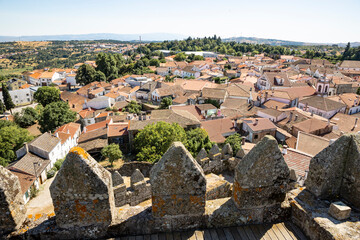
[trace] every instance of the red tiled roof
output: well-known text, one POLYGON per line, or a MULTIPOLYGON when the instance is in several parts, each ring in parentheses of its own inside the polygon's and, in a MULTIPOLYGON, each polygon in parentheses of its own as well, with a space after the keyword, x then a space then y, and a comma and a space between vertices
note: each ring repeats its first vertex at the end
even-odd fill
POLYGON ((284 154, 283 156, 285 161, 290 169, 294 169, 297 175, 300 176, 305 176, 305 171, 309 170, 309 167, 310 161, 312 157, 304 153, 299 152, 301 151, 297 151, 294 149, 287 149, 287 154, 284 154))
POLYGON ((97 129, 102 128, 106 126, 107 123, 108 125, 111 121, 111 119, 103 121, 93 124, 89 125, 84 128, 86 128, 86 132, 92 131, 97 129))
POLYGON ((223 134, 228 133, 234 133, 237 131, 236 130, 231 119, 229 118, 222 118, 220 119, 210 120, 201 122, 201 127, 205 129, 207 132, 211 141, 218 143, 221 143, 225 141, 225 136, 224 138, 223 134))

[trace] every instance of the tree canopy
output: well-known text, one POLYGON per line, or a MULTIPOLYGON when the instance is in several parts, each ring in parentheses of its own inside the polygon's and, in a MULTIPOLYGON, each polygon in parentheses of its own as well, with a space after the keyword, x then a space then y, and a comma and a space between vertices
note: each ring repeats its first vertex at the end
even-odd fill
POLYGON ((118 159, 122 158, 122 153, 120 149, 118 144, 113 143, 109 145, 108 145, 101 150, 101 154, 105 157, 107 158, 111 165, 111 167, 113 166, 113 162, 118 159))
POLYGON ((162 99, 160 105, 160 109, 168 109, 170 105, 171 107, 172 103, 172 98, 170 97, 166 97, 162 99))
POLYGON ((137 160, 142 161, 146 161, 154 163, 158 161, 167 150, 174 141, 180 141, 186 145, 186 132, 181 126, 176 123, 172 123, 172 124, 160 121, 155 124, 148 125, 136 135, 135 139, 134 144, 137 154, 137 160))
POLYGON ((226 139, 224 143, 228 143, 232 146, 234 157, 237 153, 241 148, 241 142, 242 138, 240 134, 236 133, 232 135, 231 135, 228 137, 226 139))
POLYGON ((47 105, 44 109, 39 119, 40 131, 43 132, 52 131, 56 129, 56 128, 65 124, 76 120, 76 112, 72 111, 67 103, 59 101, 60 102, 54 102, 47 105))
POLYGON ((6 166, 12 161, 16 160, 16 151, 22 147, 24 143, 32 140, 33 138, 27 130, 19 127, 14 123, 4 120, 0 120, 0 165, 6 166))
POLYGON ((46 86, 42 86, 44 87, 40 87, 34 94, 34 99, 43 106, 45 107, 47 105, 54 102, 60 101, 60 90, 54 87, 46 86))
POLYGON ((11 96, 8 90, 6 85, 3 82, 2 85, 2 90, 3 96, 3 100, 6 110, 10 110, 11 112, 11 109, 15 107, 15 105, 12 100, 11 96))
POLYGON ((39 117, 39 114, 37 110, 33 108, 29 107, 28 107, 21 109, 21 113, 15 113, 14 118, 15 123, 19 125, 20 127, 25 128, 26 128, 35 124, 39 117))
POLYGON ((131 113, 135 113, 136 114, 140 113, 142 109, 142 105, 133 100, 123 109, 123 111, 131 113))
POLYGON ((77 83, 82 85, 86 85, 94 81, 95 81, 96 71, 93 67, 87 64, 82 64, 78 69, 77 73, 75 78, 76 78, 77 83))
POLYGON ((213 144, 210 140, 210 139, 205 129, 198 128, 187 131, 186 132, 187 140, 186 147, 191 154, 195 157, 196 157, 200 150, 203 148, 208 152, 211 148, 213 144))

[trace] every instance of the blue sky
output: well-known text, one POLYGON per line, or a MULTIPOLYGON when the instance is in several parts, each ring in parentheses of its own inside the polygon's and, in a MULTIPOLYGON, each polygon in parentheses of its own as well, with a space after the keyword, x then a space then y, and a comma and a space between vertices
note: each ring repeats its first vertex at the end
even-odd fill
POLYGON ((340 1, 330 0, 304 0, 300 1, 260 0, 190 0, 175 1, 167 0, 96 0, 63 0, 59 1, 47 0, 0 0, 0 35, 12 36, 99 33, 137 34, 159 32, 176 33, 198 37, 208 36, 216 34, 222 37, 249 36, 311 42, 328 42, 335 43, 339 42, 360 41, 360 0, 344 0, 340 1))

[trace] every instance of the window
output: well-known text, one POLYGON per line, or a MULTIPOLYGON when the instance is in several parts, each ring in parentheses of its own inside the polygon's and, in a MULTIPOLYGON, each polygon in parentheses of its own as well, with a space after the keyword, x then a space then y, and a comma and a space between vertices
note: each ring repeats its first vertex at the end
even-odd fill
POLYGON ((258 134, 255 134, 254 137, 254 139, 258 139, 258 134))

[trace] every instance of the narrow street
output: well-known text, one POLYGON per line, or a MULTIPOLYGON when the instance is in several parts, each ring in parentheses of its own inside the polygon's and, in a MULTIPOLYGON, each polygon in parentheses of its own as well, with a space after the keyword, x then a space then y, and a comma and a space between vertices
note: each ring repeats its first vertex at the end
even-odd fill
POLYGON ((54 212, 54 209, 52 201, 50 194, 50 190, 49 189, 52 182, 55 178, 55 176, 52 178, 47 180, 44 184, 40 186, 40 189, 38 195, 34 198, 29 201, 26 205, 27 209, 27 215, 46 214, 50 214, 54 212))

